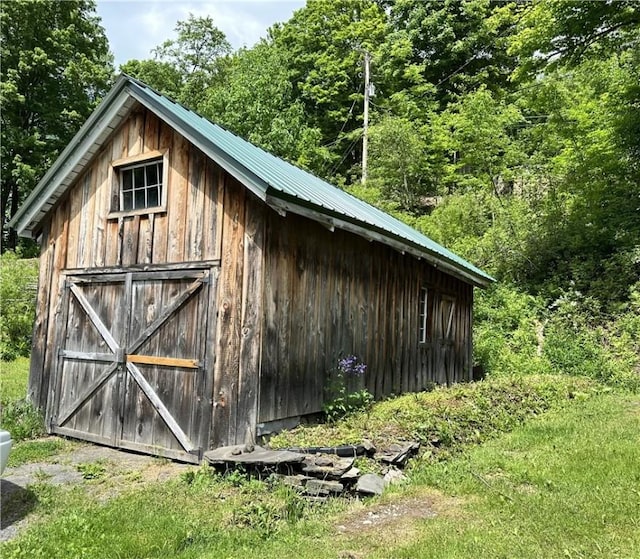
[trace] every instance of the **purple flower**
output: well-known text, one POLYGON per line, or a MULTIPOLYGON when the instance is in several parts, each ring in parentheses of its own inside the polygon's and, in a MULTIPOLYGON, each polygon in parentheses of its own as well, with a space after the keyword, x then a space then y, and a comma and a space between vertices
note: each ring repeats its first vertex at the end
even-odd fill
POLYGON ((344 375, 364 376, 366 370, 366 366, 363 362, 359 361, 358 357, 354 355, 349 355, 338 360, 338 371, 344 375))

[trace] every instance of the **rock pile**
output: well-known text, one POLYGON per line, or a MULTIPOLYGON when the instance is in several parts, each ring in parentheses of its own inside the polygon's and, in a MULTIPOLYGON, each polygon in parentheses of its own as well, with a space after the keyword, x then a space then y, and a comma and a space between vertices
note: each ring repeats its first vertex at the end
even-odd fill
POLYGON ((203 455, 211 466, 227 470, 241 466, 263 473, 267 472, 279 476, 283 483, 293 487, 306 497, 315 501, 325 501, 328 497, 345 494, 380 495, 388 485, 403 482, 406 478, 400 469, 405 467, 409 459, 417 454, 420 443, 412 442, 404 442, 392 445, 387 449, 378 450, 368 441, 361 445, 302 449, 271 450, 258 446, 245 446, 241 445, 219 448, 208 452, 203 455), (354 464, 356 456, 369 456, 382 466, 382 475, 367 473, 363 474, 354 464))

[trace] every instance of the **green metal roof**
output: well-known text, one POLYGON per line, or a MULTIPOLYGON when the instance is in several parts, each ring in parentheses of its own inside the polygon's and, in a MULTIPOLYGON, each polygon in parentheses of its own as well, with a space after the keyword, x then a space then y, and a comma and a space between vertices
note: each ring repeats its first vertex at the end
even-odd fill
MULTIPOLYGON (((106 112, 104 105, 118 97, 118 92, 125 91, 170 124, 268 204, 280 209, 316 218, 332 226, 341 227, 409 252, 423 258, 465 280, 476 285, 483 286, 494 280, 489 275, 409 226, 327 182, 259 148, 162 95, 135 79, 122 75, 103 103, 96 109, 96 113, 106 112)), ((81 147, 83 128, 72 142, 81 147)), ((63 167, 65 163, 58 160, 53 167, 63 167)), ((43 190, 47 186, 39 184, 36 190, 43 190)))

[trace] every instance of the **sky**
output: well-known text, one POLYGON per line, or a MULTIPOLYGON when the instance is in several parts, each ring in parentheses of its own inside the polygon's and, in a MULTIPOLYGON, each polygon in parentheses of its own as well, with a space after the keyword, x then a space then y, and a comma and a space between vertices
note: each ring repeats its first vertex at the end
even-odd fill
POLYGON ((251 47, 262 37, 266 37, 267 29, 277 22, 286 21, 292 16, 294 11, 304 6, 305 0, 250 0, 244 1, 218 0, 98 0, 97 9, 114 55, 116 69, 130 59, 143 59, 152 57, 151 50, 170 38, 175 38, 174 28, 178 21, 187 19, 190 13, 196 16, 211 16, 216 26, 225 33, 234 50, 244 46, 251 47))

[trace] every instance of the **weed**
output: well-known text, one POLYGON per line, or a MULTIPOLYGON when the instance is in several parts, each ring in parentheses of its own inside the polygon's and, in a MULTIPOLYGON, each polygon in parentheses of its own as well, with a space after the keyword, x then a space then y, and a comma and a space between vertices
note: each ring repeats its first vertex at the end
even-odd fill
POLYGON ((200 488, 210 486, 221 481, 221 476, 212 468, 205 464, 196 469, 190 469, 180 474, 179 479, 187 485, 196 488, 200 488))
POLYGON ((18 441, 35 438, 44 435, 44 421, 41 413, 30 403, 23 399, 22 400, 3 402, 0 412, 0 423, 3 429, 7 430, 11 433, 13 440, 18 441))
POLYGON ((85 480, 90 480, 101 479, 106 474, 107 468, 104 462, 99 461, 95 462, 85 463, 78 464, 75 466, 78 472, 80 472, 85 480))

